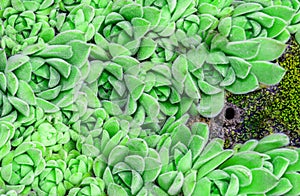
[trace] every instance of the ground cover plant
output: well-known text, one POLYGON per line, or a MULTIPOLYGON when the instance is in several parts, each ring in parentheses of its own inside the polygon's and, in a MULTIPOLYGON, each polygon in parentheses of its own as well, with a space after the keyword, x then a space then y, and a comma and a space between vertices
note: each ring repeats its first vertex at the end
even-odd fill
POLYGON ((279 84, 287 71, 274 60, 282 56, 292 33, 299 42, 300 30, 300 2, 296 0, 248 0, 244 1, 224 0, 115 0, 85 0, 81 1, 69 0, 8 0, 0 2, 0 190, 3 195, 105 195, 114 196, 137 195, 300 195, 300 170, 299 149, 289 147, 289 137, 280 133, 270 135, 260 140, 250 140, 243 144, 238 144, 232 149, 223 149, 224 141, 216 138, 210 138, 208 126, 203 123, 194 123, 190 128, 186 125, 190 116, 200 115, 207 118, 213 118, 219 115, 224 106, 226 93, 245 94, 264 87, 279 84))

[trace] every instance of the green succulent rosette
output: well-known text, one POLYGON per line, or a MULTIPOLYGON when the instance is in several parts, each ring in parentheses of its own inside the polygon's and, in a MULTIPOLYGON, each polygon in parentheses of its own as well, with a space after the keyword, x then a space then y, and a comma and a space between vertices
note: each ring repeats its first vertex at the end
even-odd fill
POLYGON ((69 192, 68 195, 73 196, 91 196, 95 195, 104 196, 107 194, 104 191, 104 182, 102 179, 93 177, 88 177, 84 179, 79 186, 79 187, 72 188, 69 192))
POLYGON ((0 33, 1 47, 6 51, 9 56, 13 55, 23 50, 26 46, 34 44, 40 42, 47 42, 52 39, 55 35, 55 26, 56 24, 55 19, 57 4, 58 1, 21 1, 17 0, 15 1, 8 1, 2 2, 0 6, 1 8, 0 33))
MULTIPOLYGON (((2 112, 2 116, 9 114, 14 107, 21 115, 30 116, 30 106, 36 106, 40 107, 47 113, 54 113, 62 109, 66 111, 65 115, 71 120, 70 111, 78 110, 72 104, 74 103, 81 87, 82 77, 83 71, 80 69, 86 69, 88 65, 89 46, 81 40, 85 40, 82 31, 68 31, 58 35, 47 44, 43 43, 32 45, 27 47, 19 54, 12 56, 7 59, 5 51, 1 49, 1 71, 0 75, 1 85, 2 103, 3 107, 2 112), (73 37, 70 38, 66 33, 72 33, 73 37)), ((77 120, 75 116, 73 121, 77 120)))
POLYGON ((64 177, 64 171, 66 171, 66 165, 65 161, 61 160, 48 160, 44 168, 39 175, 34 180, 31 186, 34 191, 39 195, 64 195, 66 194, 66 190, 63 183, 64 177))
POLYGON ((71 150, 68 154, 68 155, 66 159, 67 168, 64 172, 64 184, 67 190, 78 186, 87 178, 93 175, 92 174, 93 159, 84 155, 82 155, 77 151, 75 150, 71 150))
POLYGON ((44 159, 45 153, 45 147, 41 143, 35 142, 24 142, 19 145, 16 149, 11 151, 2 159, 1 166, 1 172, 0 170, 1 178, 1 187, 5 190, 15 190, 19 194, 28 194, 31 190, 31 185, 37 177, 44 171, 46 164, 44 159))
MULTIPOLYGON (((284 147, 289 144, 289 140, 287 136, 279 133, 268 136, 259 141, 255 140, 250 140, 244 144, 240 144, 231 149, 223 150, 224 141, 216 138, 209 141, 209 134, 208 125, 201 123, 194 123, 190 129, 184 125, 187 119, 182 118, 177 120, 170 118, 163 128, 160 137, 156 137, 155 147, 161 160, 162 168, 154 180, 156 183, 151 185, 150 192, 161 195, 176 195, 180 194, 187 195, 245 195, 254 194, 277 195, 298 195, 300 190, 296 185, 299 181, 300 177, 299 172, 299 153, 298 149, 288 148, 284 147), (263 185, 260 180, 264 181, 263 185)), ((144 139, 148 142, 153 140, 144 139)))

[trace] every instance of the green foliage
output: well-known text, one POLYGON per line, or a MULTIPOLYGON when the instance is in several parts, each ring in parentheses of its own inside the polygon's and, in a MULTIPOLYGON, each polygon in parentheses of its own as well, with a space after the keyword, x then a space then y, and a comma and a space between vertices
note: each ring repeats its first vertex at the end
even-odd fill
POLYGON ((261 85, 274 85, 280 82, 286 71, 274 61, 283 54, 291 33, 299 39, 299 0, 288 1, 256 0, 243 1, 221 0, 140 0, 132 1, 88 0, 82 1, 66 0, 26 1, 0 1, 0 193, 8 195, 113 195, 248 195, 252 194, 275 195, 299 195, 299 149, 286 148, 290 140, 283 134, 270 135, 260 141, 254 140, 231 149, 224 149, 224 141, 220 139, 210 139, 208 125, 197 122, 189 128, 186 124, 189 119, 189 113, 206 117, 216 117, 223 109, 226 93, 243 94, 255 91, 261 85))

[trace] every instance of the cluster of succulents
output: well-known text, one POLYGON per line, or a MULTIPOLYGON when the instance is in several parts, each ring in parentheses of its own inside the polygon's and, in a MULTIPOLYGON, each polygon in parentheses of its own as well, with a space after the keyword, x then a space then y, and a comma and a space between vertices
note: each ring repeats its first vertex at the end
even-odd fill
POLYGON ((259 0, 236 1, 230 0, 139 0, 135 1, 85 0, 81 1, 69 0, 13 0, 0 2, 0 194, 5 195, 107 195, 111 196, 140 195, 283 195, 300 195, 299 149, 288 148, 289 138, 282 134, 271 135, 259 141, 251 140, 232 149, 224 149, 224 141, 220 139, 210 139, 208 126, 203 123, 194 123, 190 129, 187 125, 189 114, 212 118, 218 115, 224 107, 226 93, 243 94, 256 90, 261 85, 275 85, 285 76, 285 69, 273 61, 280 57, 286 49, 286 43, 293 33, 297 38, 300 27, 300 2, 296 0, 287 1, 259 0))

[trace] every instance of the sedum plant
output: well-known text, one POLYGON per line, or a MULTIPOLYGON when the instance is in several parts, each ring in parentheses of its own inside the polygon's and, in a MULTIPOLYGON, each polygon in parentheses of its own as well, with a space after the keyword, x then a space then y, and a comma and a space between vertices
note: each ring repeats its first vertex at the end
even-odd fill
POLYGON ((274 61, 285 51, 287 42, 293 33, 299 40, 299 11, 300 3, 296 0, 248 0, 244 1, 222 0, 150 0, 124 1, 96 0, 28 1, 13 0, 0 2, 0 107, 0 195, 108 195, 112 196, 145 195, 300 195, 299 184, 300 180, 299 149, 287 147, 290 138, 282 134, 273 134, 259 141, 251 140, 232 149, 224 149, 224 140, 210 138, 208 124, 196 123, 188 127, 189 114, 215 118, 223 108, 227 91, 236 94, 250 93, 263 85, 276 85, 285 74, 285 70, 274 61))

